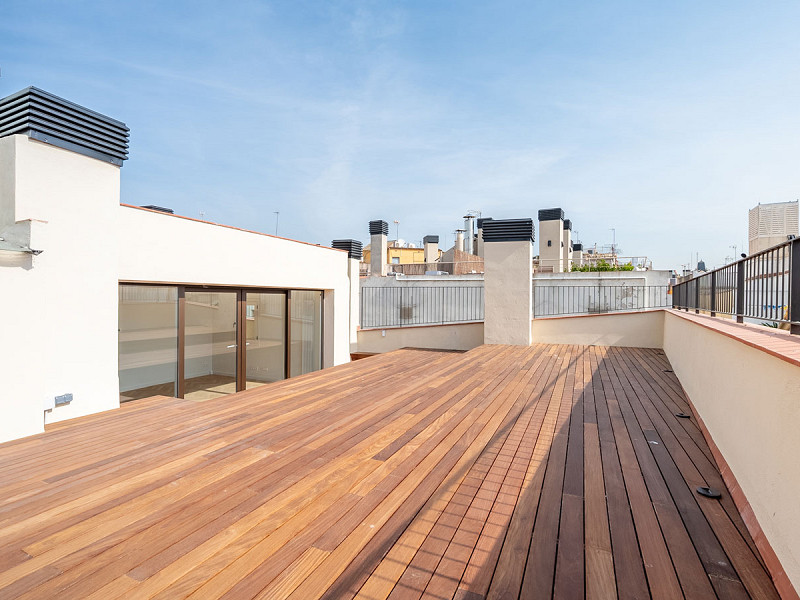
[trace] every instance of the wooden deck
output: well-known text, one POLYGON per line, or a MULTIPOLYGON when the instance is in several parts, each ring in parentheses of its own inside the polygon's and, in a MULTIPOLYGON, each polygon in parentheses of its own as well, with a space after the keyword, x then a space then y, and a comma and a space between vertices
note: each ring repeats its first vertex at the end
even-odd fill
POLYGON ((657 350, 538 345, 530 347, 484 346, 463 354, 402 350, 204 403, 161 398, 133 402, 118 410, 56 426, 44 434, 0 446, 0 598, 163 598, 342 598, 385 599, 425 598, 475 600, 485 598, 778 598, 694 421, 673 416, 690 409, 663 353, 657 350), (700 484, 723 489, 721 501, 700 497, 693 491, 700 484))

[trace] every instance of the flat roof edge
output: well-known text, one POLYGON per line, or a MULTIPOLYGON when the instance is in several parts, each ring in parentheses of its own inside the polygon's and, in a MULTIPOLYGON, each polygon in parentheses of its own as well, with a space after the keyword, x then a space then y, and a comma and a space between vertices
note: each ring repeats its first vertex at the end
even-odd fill
POLYGON ((274 235, 262 232, 242 228, 181 215, 168 213, 161 211, 145 208, 141 206, 120 203, 121 207, 133 209, 166 217, 177 218, 184 220, 210 225, 271 238, 296 243, 347 254, 347 251, 323 245, 274 235))

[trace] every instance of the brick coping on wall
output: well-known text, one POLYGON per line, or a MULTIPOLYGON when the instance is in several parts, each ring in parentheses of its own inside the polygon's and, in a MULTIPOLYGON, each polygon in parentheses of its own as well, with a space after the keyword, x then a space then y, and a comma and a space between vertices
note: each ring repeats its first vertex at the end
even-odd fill
POLYGON ((793 335, 785 331, 768 328, 760 325, 738 323, 721 318, 693 313, 688 313, 675 309, 668 309, 668 313, 724 335, 796 366, 800 366, 800 336, 793 335))
MULTIPOLYGON (((689 402, 694 417, 712 453, 721 475, 740 514, 757 547, 779 593, 783 600, 800 600, 800 597, 792 584, 758 521, 752 508, 730 467, 714 441, 702 419, 695 408, 685 389, 684 394, 689 402)), ((787 362, 800 367, 800 339, 784 331, 774 330, 758 325, 738 323, 711 316, 684 312, 669 308, 668 313, 728 337, 787 362)))

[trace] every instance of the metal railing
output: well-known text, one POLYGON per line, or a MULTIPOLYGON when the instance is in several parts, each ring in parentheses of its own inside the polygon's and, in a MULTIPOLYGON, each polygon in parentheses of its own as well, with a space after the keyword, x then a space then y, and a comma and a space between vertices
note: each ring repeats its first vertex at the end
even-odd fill
POLYGON ((477 273, 484 273, 484 261, 480 261, 439 262, 429 263, 391 264, 387 264, 387 272, 392 273, 401 273, 405 275, 424 275, 428 272, 434 271, 454 275, 477 273))
POLYGON ((534 285, 532 311, 533 318, 553 316, 588 314, 597 314, 626 311, 638 311, 671 307, 672 304, 668 286, 627 285, 534 285))
POLYGON ((443 324, 482 321, 484 317, 484 286, 441 286, 377 287, 362 287, 360 308, 361 324, 362 329, 403 326, 443 324))
MULTIPOLYGON (((441 262, 423 263, 386 264, 386 273, 397 273, 405 275, 424 275, 429 272, 439 272, 452 275, 473 274, 479 274, 484 272, 484 261, 478 261, 441 262)), ((371 275, 371 264, 361 262, 359 266, 359 272, 360 276, 367 276, 371 275)))
POLYGON ((737 322, 744 322, 745 318, 786 325, 793 334, 800 334, 800 239, 793 239, 687 281, 678 284, 673 287, 673 304, 675 308, 707 312, 714 316, 719 313, 735 316, 737 322))

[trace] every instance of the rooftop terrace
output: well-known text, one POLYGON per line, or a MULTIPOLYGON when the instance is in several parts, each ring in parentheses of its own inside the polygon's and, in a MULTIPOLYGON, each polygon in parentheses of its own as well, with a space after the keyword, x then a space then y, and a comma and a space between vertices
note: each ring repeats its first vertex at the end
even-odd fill
POLYGON ((776 592, 695 420, 674 416, 693 412, 662 350, 537 344, 530 347, 485 345, 465 353, 401 350, 207 402, 160 398, 138 401, 116 410, 49 427, 47 433, 0 445, 0 597, 49 598, 403 598, 777 598, 776 592), (723 491, 720 501, 698 496, 696 486, 710 486, 723 491))

